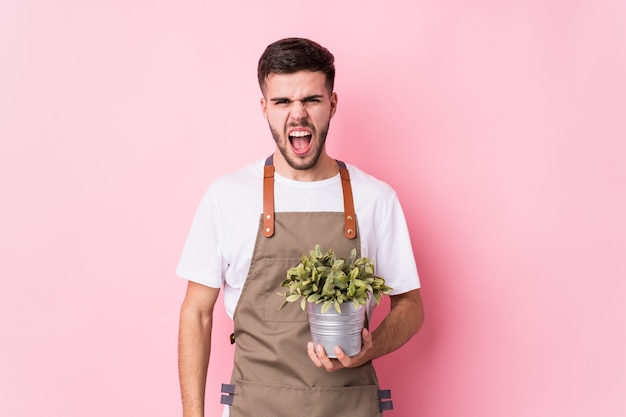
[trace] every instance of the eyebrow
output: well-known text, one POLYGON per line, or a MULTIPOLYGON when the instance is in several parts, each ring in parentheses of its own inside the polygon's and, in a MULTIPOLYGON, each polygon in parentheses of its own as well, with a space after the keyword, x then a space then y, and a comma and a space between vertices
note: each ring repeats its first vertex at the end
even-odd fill
MULTIPOLYGON (((324 95, 319 94, 315 94, 315 95, 306 96, 297 100, 302 101, 304 101, 312 99, 320 99, 324 98, 324 95)), ((276 97, 270 99, 271 102, 288 101, 290 102, 294 100, 291 99, 286 97, 276 97)))

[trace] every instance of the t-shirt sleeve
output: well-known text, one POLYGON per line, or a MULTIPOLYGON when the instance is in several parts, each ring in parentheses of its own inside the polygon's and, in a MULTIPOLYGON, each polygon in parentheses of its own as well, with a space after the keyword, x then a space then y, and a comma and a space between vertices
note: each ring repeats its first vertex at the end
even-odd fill
POLYGON ((379 237, 378 246, 376 253, 376 274, 385 278, 386 284, 393 288, 391 295, 404 293, 421 287, 405 215, 399 201, 394 192, 393 198, 389 199, 387 206, 386 215, 380 225, 381 229, 376 233, 379 237))
POLYGON ((221 288, 223 281, 222 257, 219 242, 221 219, 220 212, 212 188, 209 188, 200 202, 180 258, 176 271, 176 275, 191 281, 215 288, 221 288))

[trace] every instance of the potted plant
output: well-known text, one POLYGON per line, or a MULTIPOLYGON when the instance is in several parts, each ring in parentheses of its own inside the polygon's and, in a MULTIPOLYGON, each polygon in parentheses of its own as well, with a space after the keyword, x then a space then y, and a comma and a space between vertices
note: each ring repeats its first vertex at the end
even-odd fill
POLYGON ((373 297, 378 305, 382 296, 389 293, 393 288, 386 286, 384 278, 375 275, 373 261, 366 257, 357 257, 357 251, 353 248, 348 258, 337 258, 331 248, 325 254, 318 244, 314 250, 310 251, 310 256, 302 255, 300 264, 287 270, 287 278, 280 284, 288 290, 280 296, 286 297, 280 308, 300 300, 300 307, 307 312, 314 343, 323 345, 329 357, 335 357, 334 346, 340 346, 349 357, 359 352, 361 348, 361 332, 364 324, 366 308, 361 308, 367 304, 369 297, 373 297))

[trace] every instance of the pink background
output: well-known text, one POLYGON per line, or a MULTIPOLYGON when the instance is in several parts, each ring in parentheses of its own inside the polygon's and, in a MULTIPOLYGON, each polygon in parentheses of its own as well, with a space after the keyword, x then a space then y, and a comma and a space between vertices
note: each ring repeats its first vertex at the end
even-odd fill
MULTIPOLYGON (((336 56, 339 109, 329 136, 330 154, 357 165, 392 184, 403 201, 422 278, 427 321, 421 333, 404 348, 377 362, 382 386, 394 390, 396 409, 385 415, 400 417, 624 416, 626 412, 626 264, 626 142, 626 7, 622 1, 378 1, 256 2, 76 0, 0 2, 0 194, 2 198, 0 225, 0 415, 13 417, 50 416, 172 416, 180 414, 176 361, 177 319, 186 283, 173 273, 197 204, 211 179, 272 152, 272 141, 259 107, 256 62, 266 44, 286 36, 308 36, 327 46, 336 56)), ((207 415, 218 416, 219 384, 229 377, 232 348, 226 341, 231 328, 220 305, 208 391, 207 415)))

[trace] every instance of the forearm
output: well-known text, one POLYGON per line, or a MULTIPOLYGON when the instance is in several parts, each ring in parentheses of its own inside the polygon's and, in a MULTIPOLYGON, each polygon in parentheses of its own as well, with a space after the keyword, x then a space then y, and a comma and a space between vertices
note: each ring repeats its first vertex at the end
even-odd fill
POLYGON ((204 417, 204 403, 207 372, 210 354, 212 321, 212 315, 204 315, 194 311, 188 311, 185 306, 181 309, 178 347, 178 360, 179 376, 183 409, 183 417, 204 417))
POLYGON ((368 355, 370 360, 378 358, 396 350, 409 341, 411 337, 417 333, 423 323, 424 317, 421 295, 419 289, 405 294, 393 296, 391 300, 391 310, 377 328, 372 333, 372 348, 368 355))

